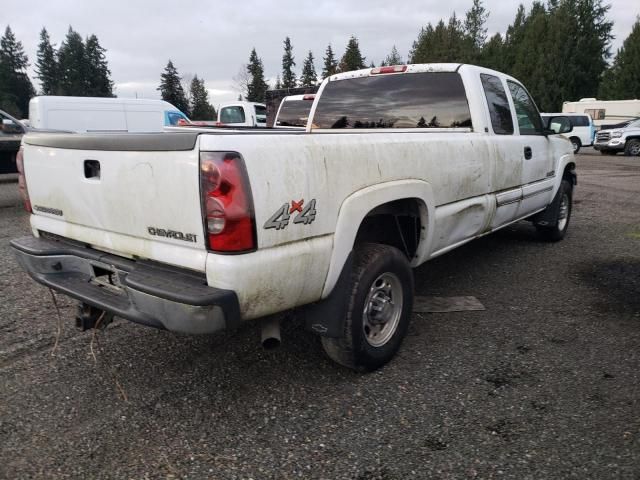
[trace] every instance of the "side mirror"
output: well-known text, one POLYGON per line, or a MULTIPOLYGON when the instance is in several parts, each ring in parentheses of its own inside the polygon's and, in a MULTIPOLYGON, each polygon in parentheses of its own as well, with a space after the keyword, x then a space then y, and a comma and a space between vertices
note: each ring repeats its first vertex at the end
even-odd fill
POLYGON ((24 128, 19 124, 10 119, 6 118, 1 119, 0 131, 2 131, 6 134, 20 134, 24 133, 24 128))
POLYGON ((553 135, 554 134, 564 134, 572 131, 573 129, 572 125, 569 118, 565 116, 555 116, 548 119, 548 129, 545 133, 553 135))

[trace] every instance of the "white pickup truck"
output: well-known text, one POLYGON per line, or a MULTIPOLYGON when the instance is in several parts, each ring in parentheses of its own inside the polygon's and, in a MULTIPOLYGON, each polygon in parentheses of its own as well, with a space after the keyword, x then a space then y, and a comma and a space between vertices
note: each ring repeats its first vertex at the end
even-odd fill
POLYGON ((337 74, 324 81, 314 101, 306 131, 201 129, 152 134, 117 134, 25 135, 19 161, 21 190, 31 215, 32 236, 11 241, 18 261, 35 280, 81 301, 77 321, 87 329, 116 315, 136 322, 178 332, 210 333, 262 317, 264 342, 269 345, 280 341, 276 313, 296 309, 309 330, 319 334, 327 354, 337 362, 360 371, 379 368, 393 357, 406 333, 412 311, 413 285, 412 268, 467 242, 522 219, 531 219, 544 239, 561 240, 568 228, 576 175, 571 143, 560 134, 571 130, 567 117, 555 118, 556 132, 545 130, 534 102, 518 80, 491 70, 460 64, 428 64, 376 68, 337 74))

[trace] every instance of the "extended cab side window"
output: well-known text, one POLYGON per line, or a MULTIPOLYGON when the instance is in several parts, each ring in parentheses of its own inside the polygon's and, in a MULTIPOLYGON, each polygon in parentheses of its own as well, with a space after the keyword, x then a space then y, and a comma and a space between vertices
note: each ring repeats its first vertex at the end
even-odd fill
POLYGON ((520 85, 512 81, 508 81, 509 87, 515 108, 521 135, 543 135, 543 124, 539 113, 535 104, 525 89, 520 85))
POLYGON ((506 93, 501 81, 497 76, 486 74, 480 75, 488 106, 493 130, 495 134, 506 135, 510 135, 514 132, 512 116, 506 93))

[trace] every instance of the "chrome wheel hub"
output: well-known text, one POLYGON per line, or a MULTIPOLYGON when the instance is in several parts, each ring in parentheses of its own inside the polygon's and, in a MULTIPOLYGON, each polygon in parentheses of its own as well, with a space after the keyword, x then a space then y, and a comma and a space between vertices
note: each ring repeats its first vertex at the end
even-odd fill
POLYGON ((363 314, 363 330, 366 339, 369 344, 374 347, 380 347, 387 343, 396 331, 401 316, 403 305, 403 298, 402 285, 399 279, 395 274, 388 272, 378 276, 371 286, 365 302, 363 314))
POLYGON ((566 226, 568 221, 569 211, 569 197, 567 193, 564 193, 561 202, 559 210, 558 219, 558 229, 563 231, 566 226))

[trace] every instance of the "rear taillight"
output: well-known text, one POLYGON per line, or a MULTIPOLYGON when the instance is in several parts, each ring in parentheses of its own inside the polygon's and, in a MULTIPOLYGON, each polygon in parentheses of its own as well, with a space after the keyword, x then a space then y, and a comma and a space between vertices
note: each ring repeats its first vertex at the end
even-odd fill
POLYGON ((373 75, 378 74, 401 73, 406 71, 407 69, 407 65, 397 65, 395 66, 388 66, 373 68, 370 73, 371 74, 373 75))
POLYGON ((315 98, 315 94, 307 94, 303 96, 303 100, 314 100, 315 98))
POLYGON ((26 183, 26 179, 24 169, 24 162, 23 147, 20 148, 16 156, 16 164, 18 172, 18 187, 20 195, 23 201, 25 210, 29 212, 29 213, 33 213, 31 204, 26 183))
POLYGON ((209 250, 224 253, 237 253, 255 250, 256 246, 256 232, 252 197, 243 159, 238 153, 228 152, 200 152, 200 170, 201 192, 205 234, 209 250))

